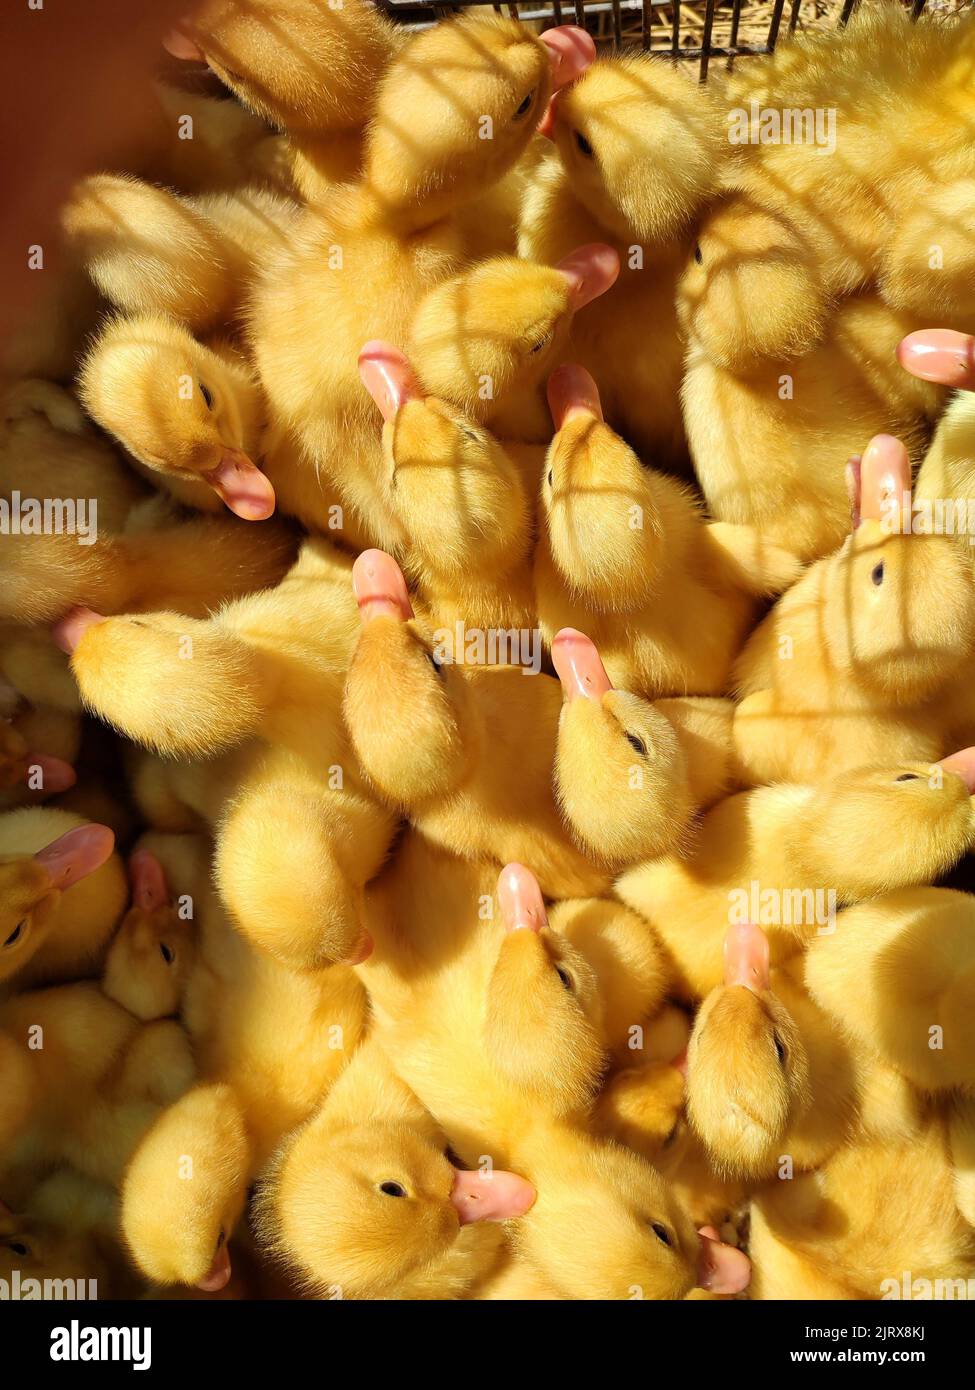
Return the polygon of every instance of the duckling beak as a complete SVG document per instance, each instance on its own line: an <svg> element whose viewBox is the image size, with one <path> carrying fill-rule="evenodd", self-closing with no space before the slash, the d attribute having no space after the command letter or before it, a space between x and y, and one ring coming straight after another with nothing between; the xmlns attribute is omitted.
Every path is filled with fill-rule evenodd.
<svg viewBox="0 0 975 1390"><path fill-rule="evenodd" d="M368 932L363 931L355 953L349 957L345 963L349 965L357 965L362 963L371 956L374 948L374 941Z"/></svg>
<svg viewBox="0 0 975 1390"><path fill-rule="evenodd" d="M967 789L970 796L975 795L975 747L969 747L941 760L938 766L945 770L961 777Z"/></svg>
<svg viewBox="0 0 975 1390"><path fill-rule="evenodd" d="M903 512L902 523L905 519L909 530L911 484L911 467L908 452L902 441L890 435L878 434L872 438L863 453L860 468L860 518L884 521L889 525Z"/></svg>
<svg viewBox="0 0 975 1390"><path fill-rule="evenodd" d="M698 1276L698 1286L714 1293L733 1294L743 1291L750 1284L751 1268L749 1259L742 1251L720 1241L718 1232L712 1226L699 1229L700 1248L697 1272Z"/></svg>
<svg viewBox="0 0 975 1390"><path fill-rule="evenodd" d="M515 1174L501 1170L477 1171L456 1170L450 1200L456 1211L461 1225L483 1220L506 1220L524 1215L534 1203L537 1194L531 1183Z"/></svg>
<svg viewBox="0 0 975 1390"><path fill-rule="evenodd" d="M225 1243L218 1251L216 1256L206 1273L194 1286L206 1292L216 1292L223 1289L231 1279L232 1269L228 1247Z"/></svg>
<svg viewBox="0 0 975 1390"><path fill-rule="evenodd" d="M975 337L949 329L925 329L908 334L898 345L897 356L900 365L915 377L955 388L972 389L975 385Z"/></svg>
<svg viewBox="0 0 975 1390"><path fill-rule="evenodd" d="M40 786L35 789L47 795L58 794L74 786L77 780L74 768L66 761L53 756L28 751L24 759L26 769L39 769L41 775Z"/></svg>
<svg viewBox="0 0 975 1390"><path fill-rule="evenodd" d="M114 849L115 838L112 830L104 825L90 824L77 827L58 838L33 856L35 862L45 869L51 880L51 886L59 891L64 891L99 868L107 861Z"/></svg>
<svg viewBox="0 0 975 1390"><path fill-rule="evenodd" d="M163 867L157 857L147 850L138 850L130 856L128 868L132 897L132 905L150 913L170 902L170 894Z"/></svg>
<svg viewBox="0 0 975 1390"><path fill-rule="evenodd" d="M518 863L510 863L502 869L498 882L498 897L505 929L510 932L525 928L537 934L547 926L547 917L541 891L536 879L530 871Z"/></svg>
<svg viewBox="0 0 975 1390"><path fill-rule="evenodd" d="M276 500L272 484L263 472L240 450L233 449L225 451L217 467L202 476L233 513L246 520L254 521L265 520L273 514Z"/></svg>
<svg viewBox="0 0 975 1390"><path fill-rule="evenodd" d="M569 307L571 312L576 312L612 287L620 272L620 261L617 252L605 243L591 243L578 248L571 252L554 267L563 274L569 283Z"/></svg>
<svg viewBox="0 0 975 1390"><path fill-rule="evenodd" d="M376 549L363 551L355 561L352 572L353 588L363 624L379 616L390 616L402 621L407 621L414 616L404 576L396 561L386 553Z"/></svg>
<svg viewBox="0 0 975 1390"><path fill-rule="evenodd" d="M586 30L578 26L563 25L554 28L540 35L541 41L548 48L551 67L552 90L556 91L574 81L586 71L596 58L596 44Z"/></svg>
<svg viewBox="0 0 975 1390"><path fill-rule="evenodd" d="M392 421L400 408L407 400L424 400L424 394L412 367L403 353L389 343L379 340L374 340L365 344L359 353L358 364L361 381L379 408L386 423Z"/></svg>
<svg viewBox="0 0 975 1390"><path fill-rule="evenodd" d="M562 684L567 703L582 697L600 702L607 692L613 689L596 647L586 635L572 628L563 628L553 639L551 651L553 664Z"/></svg>
<svg viewBox="0 0 975 1390"><path fill-rule="evenodd" d="M724 946L724 981L726 986L741 986L756 993L770 989L770 959L769 942L764 932L755 924L745 923L732 926L726 934Z"/></svg>
<svg viewBox="0 0 975 1390"><path fill-rule="evenodd" d="M184 60L191 61L206 62L206 57L199 45L185 33L174 28L163 37L162 44L164 50L174 57Z"/></svg>
<svg viewBox="0 0 975 1390"><path fill-rule="evenodd" d="M88 628L106 620L105 616L85 607L78 606L72 609L61 619L51 627L51 634L55 643L61 650L70 655L74 652Z"/></svg>
<svg viewBox="0 0 975 1390"><path fill-rule="evenodd" d="M582 366L572 363L565 363L553 372L547 383L547 399L555 428L557 432L569 421L577 416L587 416L600 421L604 419L598 388L592 376Z"/></svg>

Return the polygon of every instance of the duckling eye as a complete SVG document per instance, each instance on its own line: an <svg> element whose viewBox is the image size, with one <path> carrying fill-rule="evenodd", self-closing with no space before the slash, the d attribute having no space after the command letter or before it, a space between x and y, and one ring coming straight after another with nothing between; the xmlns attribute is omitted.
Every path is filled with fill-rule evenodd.
<svg viewBox="0 0 975 1390"><path fill-rule="evenodd" d="M703 254L700 245L696 243L694 247L694 259L697 264L703 264Z"/></svg>
<svg viewBox="0 0 975 1390"><path fill-rule="evenodd" d="M221 1228L219 1232L215 1248L218 1252L222 1248L226 1241L226 1232L224 1228Z"/></svg>
<svg viewBox="0 0 975 1390"><path fill-rule="evenodd" d="M536 93L536 89L532 89L525 97L520 104L514 114L514 118L517 119L526 114L530 108L534 100Z"/></svg>
<svg viewBox="0 0 975 1390"><path fill-rule="evenodd" d="M574 992L574 982L569 972L560 965L556 967L556 973L565 990L569 992Z"/></svg>
<svg viewBox="0 0 975 1390"><path fill-rule="evenodd" d="M167 964L172 964L174 958L174 953L170 947L163 941L160 945L160 951L163 958Z"/></svg>
<svg viewBox="0 0 975 1390"><path fill-rule="evenodd" d="M11 946L17 942L27 925L27 919L20 921L11 933L3 943L4 948Z"/></svg>
<svg viewBox="0 0 975 1390"><path fill-rule="evenodd" d="M28 1257L31 1253L29 1247L24 1243L18 1240L11 1240L6 1243L8 1248L14 1253L22 1257Z"/></svg>
<svg viewBox="0 0 975 1390"><path fill-rule="evenodd" d="M917 774L909 773L905 773L897 776L895 780L897 782L904 782L914 780L921 780Z"/></svg>
<svg viewBox="0 0 975 1390"><path fill-rule="evenodd" d="M651 1228L656 1237L666 1246L669 1248L673 1245L673 1240L670 1233L665 1226L660 1223L652 1223Z"/></svg>
<svg viewBox="0 0 975 1390"><path fill-rule="evenodd" d="M386 1181L380 1184L379 1190L386 1195L396 1198L402 1198L407 1196L406 1190L400 1183L393 1181Z"/></svg>
<svg viewBox="0 0 975 1390"><path fill-rule="evenodd" d="M480 442L480 437L475 431L467 427L462 426L461 429L465 437L475 442Z"/></svg>
<svg viewBox="0 0 975 1390"><path fill-rule="evenodd" d="M548 484L551 488L553 485L553 471L551 468L548 472L547 479Z"/></svg>
<svg viewBox="0 0 975 1390"><path fill-rule="evenodd" d="M665 1149L672 1147L676 1140L680 1131L680 1119L678 1118L663 1143L662 1148Z"/></svg>
<svg viewBox="0 0 975 1390"><path fill-rule="evenodd" d="M776 1031L773 1035L773 1041L780 1066L785 1064L787 1053L786 1049L778 1033Z"/></svg>
<svg viewBox="0 0 975 1390"><path fill-rule="evenodd" d="M584 137L580 131L575 131L574 136L575 142L578 149L583 156L588 159L592 158L594 154L593 148L588 140Z"/></svg>
<svg viewBox="0 0 975 1390"><path fill-rule="evenodd" d="M426 651L425 655L439 678L442 678L442 670L443 664L433 651Z"/></svg>
<svg viewBox="0 0 975 1390"><path fill-rule="evenodd" d="M872 583L876 586L880 586L883 582L885 574L885 561L880 561L874 568L871 573L871 577Z"/></svg>
<svg viewBox="0 0 975 1390"><path fill-rule="evenodd" d="M626 737L629 743L640 756L646 756L646 746L640 738L632 733L626 732Z"/></svg>
<svg viewBox="0 0 975 1390"><path fill-rule="evenodd" d="M200 381L198 384L201 395L208 410L211 410L213 406L213 398L211 393L207 387Z"/></svg>

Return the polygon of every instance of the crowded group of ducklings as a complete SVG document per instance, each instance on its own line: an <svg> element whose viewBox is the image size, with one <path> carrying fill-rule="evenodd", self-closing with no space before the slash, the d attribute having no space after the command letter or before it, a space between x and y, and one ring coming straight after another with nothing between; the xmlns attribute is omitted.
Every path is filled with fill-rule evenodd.
<svg viewBox="0 0 975 1390"><path fill-rule="evenodd" d="M151 95L159 118L127 170L97 170L73 187L36 313L6 347L0 467L3 497L96 500L97 539L7 527L0 580L0 1283L94 1280L98 1297L393 1299L848 1299L975 1277L975 899L958 887L975 838L975 580L969 537L911 525L918 500L975 498L975 397L930 380L915 331L975 328L975 16L912 20L896 0L862 9L844 32L791 38L703 84L666 60L606 53L577 27L533 28L483 10L408 32L363 0L207 0L164 40L172 61ZM836 145L729 140L729 111L833 110Z"/></svg>

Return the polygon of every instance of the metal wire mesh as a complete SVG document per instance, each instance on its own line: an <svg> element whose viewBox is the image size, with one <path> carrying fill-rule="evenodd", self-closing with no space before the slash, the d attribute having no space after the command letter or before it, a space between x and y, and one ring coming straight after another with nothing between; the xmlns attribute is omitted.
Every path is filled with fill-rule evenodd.
<svg viewBox="0 0 975 1390"><path fill-rule="evenodd" d="M727 60L772 53L785 23L789 32L820 30L846 26L861 0L532 0L503 4L493 0L465 0L457 5L436 0L377 0L380 5L402 23L422 27L469 8L488 6L539 28L571 22L588 28L598 43L614 48L636 47L673 60L698 64L702 82L706 79L712 58ZM915 19L926 9L948 14L970 7L974 0L901 0Z"/></svg>

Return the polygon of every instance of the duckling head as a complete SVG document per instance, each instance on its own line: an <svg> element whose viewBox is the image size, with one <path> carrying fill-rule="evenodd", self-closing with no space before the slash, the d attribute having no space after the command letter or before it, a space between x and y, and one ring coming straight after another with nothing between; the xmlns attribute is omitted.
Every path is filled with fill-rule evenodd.
<svg viewBox="0 0 975 1390"><path fill-rule="evenodd" d="M768 941L761 929L749 923L731 927L726 938L724 983L711 992L699 1010L687 1053L687 1095L689 1119L716 1163L734 1175L764 1177L772 1173L790 1124L806 1102L808 1091L808 1061L798 1027L770 987Z"/></svg>
<svg viewBox="0 0 975 1390"><path fill-rule="evenodd" d="M365 138L364 181L384 217L404 226L427 226L466 202L475 200L512 168L532 138L554 86L570 81L592 60L594 45L581 29L555 28L539 38L515 20L477 14L435 25L415 38L388 69L378 91L375 113Z"/></svg>
<svg viewBox="0 0 975 1390"><path fill-rule="evenodd" d="M103 1288L107 1287L107 1268L92 1241L58 1226L55 1221L27 1213L14 1213L0 1201L0 1277L8 1286L15 1273L19 1275L22 1287L27 1279L88 1280L96 1280Z"/></svg>
<svg viewBox="0 0 975 1390"><path fill-rule="evenodd" d="M263 0L259 6L247 0L208 0L165 39L165 47L174 57L205 62L250 110L273 126L295 134L318 134L357 127L372 104L375 86L394 47L394 32L376 7L362 0L346 0L340 7L323 4L318 0Z"/></svg>
<svg viewBox="0 0 975 1390"><path fill-rule="evenodd" d="M501 1232L487 1224L521 1216L536 1197L532 1185L514 1174L496 1170L489 1175L456 1169L443 1152L443 1142L419 1125L404 1122L370 1123L335 1129L314 1120L288 1139L262 1182L257 1205L258 1224L263 1240L302 1281L310 1293L326 1298L378 1299L397 1296L416 1279L428 1297L457 1296L498 1250Z"/></svg>
<svg viewBox="0 0 975 1390"><path fill-rule="evenodd" d="M5 717L0 713L0 795L13 793L13 799L38 799L59 794L75 785L76 775L72 766L62 759L49 755L32 752L15 726L5 722ZM20 701L14 690L15 705Z"/></svg>
<svg viewBox="0 0 975 1390"><path fill-rule="evenodd" d="M576 249L553 268L510 257L488 259L438 285L423 298L415 314L411 331L411 358L424 385L432 393L455 404L474 419L489 421L512 390L529 391L541 382L566 339L573 314L611 287L619 273L619 258L611 246L595 243Z"/></svg>
<svg viewBox="0 0 975 1390"><path fill-rule="evenodd" d="M746 371L763 359L787 359L797 357L811 349L824 332L830 307L815 270L815 258L788 216L761 205L744 192L728 193L712 207L696 234L696 240L678 287L678 315L685 331L717 366L733 371Z"/></svg>
<svg viewBox="0 0 975 1390"><path fill-rule="evenodd" d="M556 794L567 822L582 845L609 864L621 866L662 855L674 847L686 828L693 808L686 777L684 755L672 724L647 699L612 687L593 641L575 629L562 629L552 641L552 658L565 695L559 725L555 771Z"/></svg>
<svg viewBox="0 0 975 1390"><path fill-rule="evenodd" d="M972 584L970 561L951 537L911 533L919 519L911 509L911 463L903 442L885 434L872 438L859 463L851 468L857 526L842 548L826 561L822 619L828 660L837 669L880 698L915 701L933 695L944 681L958 671L975 646L975 588Z"/></svg>
<svg viewBox="0 0 975 1390"><path fill-rule="evenodd" d="M857 768L840 773L816 786L799 827L795 851L802 868L802 882L826 885L835 878L835 864L844 863L844 894L853 901L901 886L932 882L952 868L975 841L975 749L967 748L933 764L914 762ZM848 845L856 843L858 852L849 863Z"/></svg>
<svg viewBox="0 0 975 1390"><path fill-rule="evenodd" d="M415 620L403 574L396 562L382 551L372 550L360 554L353 568L353 582L362 621L362 631L348 671L343 706L346 724L361 767L385 796L405 807L447 793L462 779L469 759L468 742L469 705L467 687L459 668L443 660ZM404 739L401 721L391 714L409 710L410 736Z"/></svg>
<svg viewBox="0 0 975 1390"><path fill-rule="evenodd" d="M681 1139L685 1094L685 1078L678 1065L654 1060L644 1065L621 1070L610 1079L600 1096L594 1112L595 1131L615 1138L662 1169L661 1157L670 1158L670 1151Z"/></svg>
<svg viewBox="0 0 975 1390"><path fill-rule="evenodd" d="M161 1284L186 1284L212 1293L226 1287L232 1272L227 1243L244 1207L250 1158L247 1138L239 1106L228 1085L207 1085L195 1087L164 1111L145 1133L126 1170L121 1192L123 1237L137 1265L152 1281Z"/></svg>
<svg viewBox="0 0 975 1390"><path fill-rule="evenodd" d="M601 1039L603 1015L596 973L583 954L566 936L550 928L539 885L530 871L518 864L508 864L500 874L497 891L505 931L488 984L484 1017L484 1046L496 1069L508 1082L554 1115L582 1112L592 1101L607 1060Z"/></svg>
<svg viewBox="0 0 975 1390"><path fill-rule="evenodd" d="M550 130L574 193L598 222L613 235L653 243L682 236L714 187L722 156L727 153L727 138L707 92L671 65L636 57L616 57L596 61L576 83L560 93L553 103Z"/></svg>
<svg viewBox="0 0 975 1390"><path fill-rule="evenodd" d="M548 378L547 393L556 432L545 459L541 494L552 561L567 587L584 601L607 610L650 602L658 586L667 551L666 527L653 477L630 447L604 422L598 388L589 373L576 364L563 364Z"/></svg>
<svg viewBox="0 0 975 1390"><path fill-rule="evenodd" d="M213 506L218 509L220 502L246 520L264 520L274 512L274 492L268 478L243 452L244 426L239 405L239 391L221 357L197 341L179 324L162 316L147 315L132 319L115 319L98 338L81 367L78 380L79 395L92 417L146 467L188 482L204 482L215 494Z"/></svg>
<svg viewBox="0 0 975 1390"><path fill-rule="evenodd" d="M0 856L0 981L9 979L30 960L47 938L62 894L73 885L102 866L110 857L114 848L114 834L107 826L90 824L76 827L53 841L34 855Z"/></svg>
<svg viewBox="0 0 975 1390"><path fill-rule="evenodd" d="M103 992L144 1022L171 1016L178 1012L184 986L195 957L192 922L181 918L171 898L163 867L154 854L142 848L131 855L128 865L133 904L122 921L107 954L102 983Z"/></svg>
<svg viewBox="0 0 975 1390"><path fill-rule="evenodd" d="M504 449L488 431L448 402L426 395L404 354L384 342L369 342L359 354L359 369L364 384L381 410L384 421L382 437L383 466L388 502L403 524L410 548L421 569L458 581L474 567L481 576L499 572L524 554L529 541L530 507L520 475Z"/></svg>
<svg viewBox="0 0 975 1390"><path fill-rule="evenodd" d="M677 1300L696 1286L718 1293L736 1293L748 1285L751 1265L743 1253L720 1242L712 1228L696 1231L667 1184L648 1162L615 1144L563 1129L546 1136L545 1181L539 1180L537 1202L512 1233L519 1251L567 1298L593 1300L634 1299Z"/></svg>

